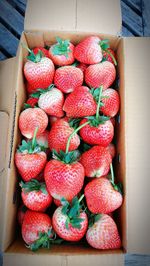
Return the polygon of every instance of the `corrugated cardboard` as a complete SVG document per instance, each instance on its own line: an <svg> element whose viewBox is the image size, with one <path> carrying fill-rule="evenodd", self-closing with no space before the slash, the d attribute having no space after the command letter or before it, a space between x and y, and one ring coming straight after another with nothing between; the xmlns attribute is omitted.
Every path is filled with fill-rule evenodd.
<svg viewBox="0 0 150 266"><path fill-rule="evenodd" d="M124 38L124 54L125 66L124 70L125 90L125 126L126 164L126 182L127 218L127 251L131 253L150 253L150 209L149 205L150 201L150 195L149 191L150 185L150 169L149 154L150 144L149 140L150 134L150 118L149 120L150 106L149 102L150 96L150 53L150 38Z"/></svg>
<svg viewBox="0 0 150 266"><path fill-rule="evenodd" d="M26 97L22 69L27 52L19 45L16 65L17 69L14 93L17 105L13 105L12 112L15 116L14 122L11 126L14 133L13 143L11 144L12 152L10 167L5 185L8 192L9 190L9 197L5 197L3 242L4 256L4 265L8 266L14 264L15 266L34 265L66 265L70 266L81 265L119 265L123 265L124 251L139 253L149 253L150 241L148 237L150 222L148 204L149 200L147 191L148 189L148 164L147 160L148 156L146 149L148 141L148 132L146 128L146 123L148 119L146 116L147 112L146 108L148 96L147 86L149 83L149 60L148 55L150 43L150 39L125 39L116 37L112 35L101 34L100 37L110 39L111 47L117 52L118 68L120 79L119 91L121 99L120 120L117 124L117 153L121 160L116 162L116 177L123 183L124 189L124 200L123 205L118 211L118 217L117 221L122 239L123 249L111 251L105 251L95 250L83 244L54 246L51 250L39 250L36 254L27 249L24 245L23 241L18 238L14 239L15 214L16 204L13 200L17 181L16 171L13 160L14 153L20 139L20 135L18 131L18 117ZM59 36L63 38L67 38L76 43L86 36L91 34L87 28L86 33L78 32L53 31L45 31L27 32L22 34L21 42L27 43L30 48L39 45L49 45L55 41L55 36ZM33 22L26 15L27 21ZM140 106L140 98L144 102ZM141 132L145 136L141 139ZM81 1L76 1L77 6ZM70 10L71 13L74 14L74 10ZM140 92L135 96L136 91ZM73 0L69 2L73 5ZM30 8L27 6L28 13ZM142 195L146 195L144 199ZM98 28L94 30L97 32Z"/></svg>
<svg viewBox="0 0 150 266"><path fill-rule="evenodd" d="M43 0L45 1L37 0L28 0L27 9L25 19L25 25L24 27L26 31L36 31L34 30L43 31L54 31L72 31L102 33L107 34L116 35L120 32L121 28L121 9L119 0L75 0Z"/></svg>

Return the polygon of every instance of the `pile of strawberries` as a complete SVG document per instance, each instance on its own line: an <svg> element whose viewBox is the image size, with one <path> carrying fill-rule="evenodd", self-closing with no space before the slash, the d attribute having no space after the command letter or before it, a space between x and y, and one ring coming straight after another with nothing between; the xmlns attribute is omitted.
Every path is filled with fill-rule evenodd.
<svg viewBox="0 0 150 266"><path fill-rule="evenodd" d="M120 103L118 92L109 86L114 84L116 77L116 57L114 51L109 48L108 40L101 40L96 36L89 36L75 46L68 40L63 40L57 37L57 42L48 49L37 47L32 50L28 48L29 54L24 65L24 74L27 82L26 86L28 99L19 117L19 128L23 138L22 143L18 148L15 154L15 163L21 178L21 196L23 203L18 212L18 219L21 225L22 236L26 244L34 251L41 247L49 248L51 244L59 244L63 241L79 241L83 238L87 239L88 244L97 249L115 249L121 247L121 242L117 227L112 213L122 205L123 199L120 186L115 184L112 162L115 152L115 147L112 143L114 135L115 116L118 112Z"/></svg>

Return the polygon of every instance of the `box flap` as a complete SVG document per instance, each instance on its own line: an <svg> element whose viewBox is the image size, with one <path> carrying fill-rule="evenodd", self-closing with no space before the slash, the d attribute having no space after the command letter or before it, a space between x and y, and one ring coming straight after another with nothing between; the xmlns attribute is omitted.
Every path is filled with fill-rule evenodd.
<svg viewBox="0 0 150 266"><path fill-rule="evenodd" d="M12 98L13 88L15 75L14 75L16 59L14 56L14 58L8 59L0 62L0 110L3 111L7 112L9 115L11 111Z"/></svg>
<svg viewBox="0 0 150 266"><path fill-rule="evenodd" d="M125 68L124 72L125 88L125 128L126 150L126 174L127 180L126 189L127 211L127 251L131 253L150 253L150 210L149 206L150 202L150 195L149 191L150 185L150 167L149 156L150 144L149 140L150 132L149 114L150 112L149 108L150 92L149 85L150 87L150 38L124 38L124 56Z"/></svg>
<svg viewBox="0 0 150 266"><path fill-rule="evenodd" d="M1 221L3 214L2 216L2 211L3 197L3 191L4 177L5 179L7 165L6 164L6 148L7 144L8 130L9 117L7 113L5 112L0 112L0 123L1 127L0 132L0 215L0 248L1 250L2 236L2 219Z"/></svg>
<svg viewBox="0 0 150 266"><path fill-rule="evenodd" d="M36 266L41 266L44 261L44 266L55 266L53 265L62 266L81 266L83 265L90 266L92 265L97 266L101 265L106 266L124 266L124 254L122 250L103 250L105 251L93 249L86 246L84 246L79 243L76 245L73 243L64 243L64 245L55 245L51 246L50 250L45 249L41 249L37 252L33 252L26 248L22 240L17 239L7 250L4 254L4 266L12 266L10 265L21 266L29 265ZM33 258L34 255L34 260Z"/></svg>
<svg viewBox="0 0 150 266"><path fill-rule="evenodd" d="M113 1L107 0L79 0L43 0L28 0L27 4L24 27L25 31L30 31L37 30L41 31L45 30L54 31L52 30L65 31L94 32L116 35L120 32L121 28L121 15L120 0L114 0Z"/></svg>

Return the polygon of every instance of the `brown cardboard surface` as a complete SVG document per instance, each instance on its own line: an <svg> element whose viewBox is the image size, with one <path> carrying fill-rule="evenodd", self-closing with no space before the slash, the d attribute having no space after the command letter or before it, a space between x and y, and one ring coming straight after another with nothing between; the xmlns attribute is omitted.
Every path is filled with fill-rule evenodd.
<svg viewBox="0 0 150 266"><path fill-rule="evenodd" d="M113 1L107 0L71 0L42 0L28 0L27 5L24 28L26 31L30 31L37 30L41 31L45 30L72 31L100 33L116 35L120 32L121 28L121 15L120 0L114 0Z"/></svg>
<svg viewBox="0 0 150 266"><path fill-rule="evenodd" d="M127 251L131 253L150 253L150 195L149 191L150 185L150 167L149 156L150 144L149 140L150 132L150 121L149 116L150 110L149 106L150 92L149 85L150 87L150 38L124 38L124 63L125 99L125 134L126 156L126 183L127 219Z"/></svg>
<svg viewBox="0 0 150 266"><path fill-rule="evenodd" d="M3 229L2 225L3 225L2 215L3 205L4 196L5 196L3 193L4 182L4 178L5 178L7 170L6 159L6 148L8 133L8 129L9 117L7 113L5 112L0 112L0 126L1 124L0 133L0 251L1 249L2 239Z"/></svg>
<svg viewBox="0 0 150 266"><path fill-rule="evenodd" d="M15 58L11 58L0 62L0 110L3 111L7 112L8 114L11 112L12 94L14 89L13 87L15 75L14 74L14 70L16 63L15 65L16 61Z"/></svg>
<svg viewBox="0 0 150 266"><path fill-rule="evenodd" d="M0 214L0 249L3 249L4 226L5 222L4 216L5 218L4 212L6 212L5 206L6 198L10 198L7 194L8 189L7 188L8 184L7 183L7 178L9 170L9 161L11 154L11 148L12 132L13 114L14 96L13 98L14 88L14 78L15 62L15 58L13 58L0 62L0 111L1 109L0 116L0 122L1 126L0 135L1 133L0 140L0 152L1 156L0 163ZM11 221L13 217L10 217L9 221Z"/></svg>

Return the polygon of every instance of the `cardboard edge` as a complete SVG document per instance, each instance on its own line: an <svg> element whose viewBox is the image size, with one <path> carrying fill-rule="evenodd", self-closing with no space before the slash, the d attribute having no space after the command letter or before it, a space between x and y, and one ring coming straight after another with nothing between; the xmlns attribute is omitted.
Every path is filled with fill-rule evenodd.
<svg viewBox="0 0 150 266"><path fill-rule="evenodd" d="M7 171L6 158L6 149L8 137L7 130L8 132L9 120L9 115L5 112L1 112L0 110L0 123L1 127L0 136L0 142L1 158L0 167L0 215L0 250L2 249L2 245L3 225L3 218L4 212L3 203L5 199L4 186L5 179Z"/></svg>

